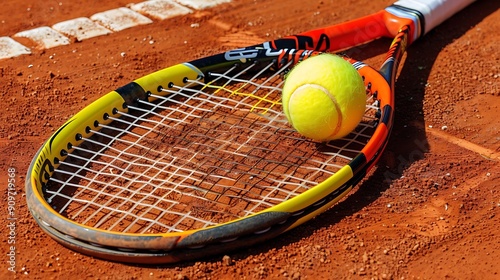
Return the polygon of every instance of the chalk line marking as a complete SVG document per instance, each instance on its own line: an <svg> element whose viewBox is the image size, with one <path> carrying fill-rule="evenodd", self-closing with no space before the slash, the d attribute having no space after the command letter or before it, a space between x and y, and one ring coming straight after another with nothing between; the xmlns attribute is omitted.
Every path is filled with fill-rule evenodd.
<svg viewBox="0 0 500 280"><path fill-rule="evenodd" d="M210 1L202 0L174 0L177 2L183 5L191 7L197 10L200 10L208 8L213 7L220 4L227 3L231 2L231 0L214 0Z"/></svg>
<svg viewBox="0 0 500 280"><path fill-rule="evenodd" d="M31 54L31 50L13 39L9 37L0 37L0 59L3 58L16 57L25 54Z"/></svg>
<svg viewBox="0 0 500 280"><path fill-rule="evenodd" d="M425 131L430 134L434 136L443 140L461 147L478 154L488 159L493 160L500 160L500 153L490 149L478 145L463 139L458 138L454 136L438 130L436 129L426 128Z"/></svg>
<svg viewBox="0 0 500 280"><path fill-rule="evenodd" d="M112 33L112 31L100 25L88 18L82 17L54 24L52 28L63 34L76 38L79 41Z"/></svg>
<svg viewBox="0 0 500 280"><path fill-rule="evenodd" d="M175 2L171 1L159 0L150 0L152 1L147 1L136 4L129 4L128 7L135 11L140 13L160 20L164 20L170 18L182 15L185 15L193 12L192 10Z"/></svg>
<svg viewBox="0 0 500 280"><path fill-rule="evenodd" d="M67 45L70 44L70 40L65 36L51 28L47 26L40 27L24 31L17 33L13 36L14 38L18 37L22 37L27 38L31 40L36 44L38 49L46 49L55 47L63 45Z"/></svg>
<svg viewBox="0 0 500 280"><path fill-rule="evenodd" d="M95 21L108 28L115 32L119 31L140 25L149 24L153 22L152 20L136 12L124 7L114 9L92 15L90 19Z"/></svg>

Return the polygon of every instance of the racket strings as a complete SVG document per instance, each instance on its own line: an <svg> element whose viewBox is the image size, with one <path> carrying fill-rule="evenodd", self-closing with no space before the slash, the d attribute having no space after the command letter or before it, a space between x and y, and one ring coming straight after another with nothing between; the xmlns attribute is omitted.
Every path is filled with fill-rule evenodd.
<svg viewBox="0 0 500 280"><path fill-rule="evenodd" d="M163 88L165 95L152 95L153 102L141 100L137 106L129 106L129 111L120 113L121 117L112 117L112 123L91 131L93 135L71 153L55 172L49 182L46 193L47 199L56 211L67 217L87 226L115 231L137 233L176 232L205 227L247 216L278 204L300 194L334 174L356 156L370 138L377 121L376 112L378 108L369 94L367 101L367 112L364 120L348 138L324 144L315 143L303 138L290 128L281 110L281 90L285 68L272 72L273 63L262 65L235 66L223 72L210 74L210 81L188 79L186 87Z"/></svg>

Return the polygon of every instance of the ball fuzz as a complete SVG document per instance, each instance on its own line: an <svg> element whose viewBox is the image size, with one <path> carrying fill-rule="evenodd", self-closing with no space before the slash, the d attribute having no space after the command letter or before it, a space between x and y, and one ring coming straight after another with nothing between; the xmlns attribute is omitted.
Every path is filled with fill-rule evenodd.
<svg viewBox="0 0 500 280"><path fill-rule="evenodd" d="M286 77L282 94L283 110L289 122L300 134L317 141L327 141L341 138L349 134L359 123L364 115L366 103L366 93L363 79L352 65L339 56L328 54L321 54L304 60L294 67Z"/></svg>

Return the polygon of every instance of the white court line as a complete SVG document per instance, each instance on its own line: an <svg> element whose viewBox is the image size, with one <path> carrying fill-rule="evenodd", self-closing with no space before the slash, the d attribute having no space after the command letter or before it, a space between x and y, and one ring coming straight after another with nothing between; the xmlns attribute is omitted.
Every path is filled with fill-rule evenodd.
<svg viewBox="0 0 500 280"><path fill-rule="evenodd" d="M70 39L55 30L51 28L46 26L40 27L17 33L12 37L16 38L21 37L30 39L36 44L39 49L45 49L52 48L57 46L66 45L70 44Z"/></svg>
<svg viewBox="0 0 500 280"><path fill-rule="evenodd" d="M91 38L112 33L112 31L102 26L88 18L82 17L54 24L52 28L65 35L73 37L80 41Z"/></svg>
<svg viewBox="0 0 500 280"><path fill-rule="evenodd" d="M0 59L3 58L13 57L18 56L25 54L31 54L31 50L13 39L9 37L0 37Z"/></svg>
<svg viewBox="0 0 500 280"><path fill-rule="evenodd" d="M26 38L33 42L36 49L46 49L69 44L73 42L70 38L74 38L79 41L120 31L140 25L153 23L153 19L162 20L191 13L193 9L200 10L231 2L231 0L152 0L134 4L129 4L128 7L122 7L94 14L89 18L81 17L57 23L50 27L44 26L24 31L19 32L11 37L8 36L0 37L0 60L19 56L32 53L30 49L15 40L15 38Z"/></svg>
<svg viewBox="0 0 500 280"><path fill-rule="evenodd" d="M114 9L92 15L90 19L102 25L115 32L140 25L149 24L153 22L151 19L127 8L123 7Z"/></svg>
<svg viewBox="0 0 500 280"><path fill-rule="evenodd" d="M174 0L177 2L183 5L185 5L193 8L197 10L200 10L208 8L213 7L220 4L227 3L231 2L231 0L213 0L209 1L201 0Z"/></svg>
<svg viewBox="0 0 500 280"><path fill-rule="evenodd" d="M177 16L192 13L192 10L188 8L177 3L171 1L157 0L151 0L135 4L131 4L127 6L135 11L148 16L161 20L163 20Z"/></svg>

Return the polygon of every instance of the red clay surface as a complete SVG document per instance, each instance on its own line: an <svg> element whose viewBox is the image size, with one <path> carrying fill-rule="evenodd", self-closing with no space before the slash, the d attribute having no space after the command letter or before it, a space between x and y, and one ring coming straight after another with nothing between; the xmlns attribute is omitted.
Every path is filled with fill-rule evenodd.
<svg viewBox="0 0 500 280"><path fill-rule="evenodd" d="M0 120L0 150L2 157L0 172L2 203L0 209L1 279L157 279L500 279L500 192L498 188L500 176L500 125L498 120L500 105L500 14L498 1L480 0L431 32L411 47L397 84L396 123L389 145L375 172L344 200L328 211L300 227L262 245L198 261L154 267L134 266L95 259L64 248L41 231L27 210L24 194L25 173L37 149L64 121L103 94L143 75L170 65L226 50L355 18L384 8L389 2L385 0L289 1L236 0L231 3L177 18L146 25L48 50L34 50L33 54L0 61L1 95L4 105ZM5 0L0 11L0 36L11 36L20 31L79 17L126 5L127 1L85 1L81 4L63 1ZM352 56L378 66L390 41L382 41L352 50ZM7 180L10 173L15 173L15 244L9 244L9 225ZM11 245L15 246L15 274L9 271L8 255Z"/></svg>

